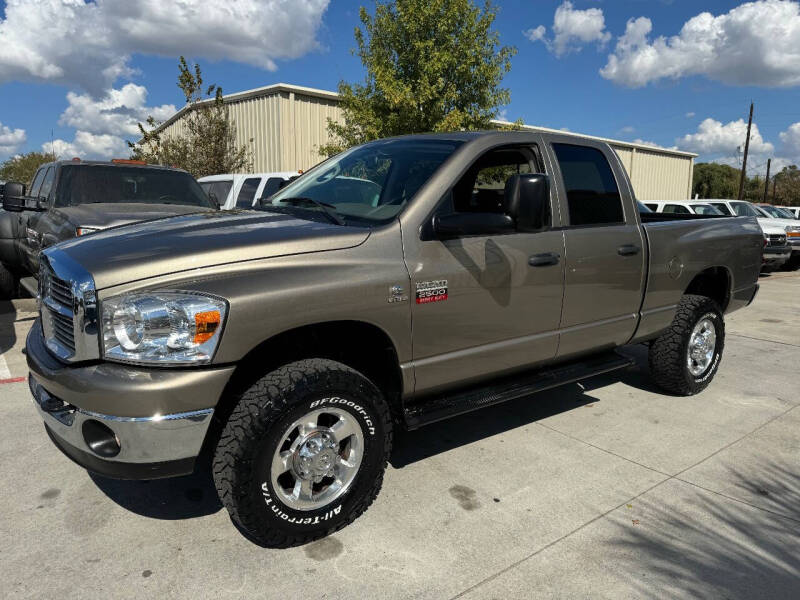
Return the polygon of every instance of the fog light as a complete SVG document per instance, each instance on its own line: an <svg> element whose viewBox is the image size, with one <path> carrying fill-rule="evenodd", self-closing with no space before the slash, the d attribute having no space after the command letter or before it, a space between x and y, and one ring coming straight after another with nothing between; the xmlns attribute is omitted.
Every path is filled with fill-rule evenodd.
<svg viewBox="0 0 800 600"><path fill-rule="evenodd" d="M121 448L119 440L113 431L107 426L96 420L91 419L84 422L82 426L82 431L84 439L88 447L97 455L106 458L111 458L119 454Z"/></svg>

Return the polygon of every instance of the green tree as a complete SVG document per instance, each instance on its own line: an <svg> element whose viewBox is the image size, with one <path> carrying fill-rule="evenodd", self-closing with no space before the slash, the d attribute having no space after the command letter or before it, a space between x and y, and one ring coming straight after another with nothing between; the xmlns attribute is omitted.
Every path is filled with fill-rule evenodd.
<svg viewBox="0 0 800 600"><path fill-rule="evenodd" d="M366 70L365 82L352 84L341 81L338 88L343 116L342 122L327 121L332 142L320 148L321 155L332 155L350 146L381 137L412 133L481 129L490 127L490 120L497 115L497 107L510 103L510 92L501 86L503 76L510 70L514 47L499 46L499 36L491 27L498 12L489 0L480 9L470 0L377 0L373 16L363 6L360 10L361 27L355 29L356 53Z"/></svg>
<svg viewBox="0 0 800 600"><path fill-rule="evenodd" d="M795 165L791 165L784 168L774 176L775 192L775 204L787 206L800 206L800 169ZM768 197L768 201L772 202L772 185L771 183Z"/></svg>
<svg viewBox="0 0 800 600"><path fill-rule="evenodd" d="M192 71L184 58L180 56L178 86L184 94L187 109L183 117L183 134L169 134L155 129L159 125L151 115L145 125L139 123L141 138L137 143L129 143L131 150L131 158L157 164L177 166L186 170L195 177L251 170L251 152L244 146L238 146L236 142L236 127L223 100L222 88L212 84L204 91L200 66L195 64Z"/></svg>
<svg viewBox="0 0 800 600"><path fill-rule="evenodd" d="M56 160L55 154L48 152L39 152L33 151L7 159L0 166L0 180L9 181L14 181L22 183L29 187L36 171L40 165Z"/></svg>
<svg viewBox="0 0 800 600"><path fill-rule="evenodd" d="M715 163L697 163L694 167L692 196L699 195L700 198L706 199L711 198L728 199L737 198L738 192L740 170L729 166Z"/></svg>

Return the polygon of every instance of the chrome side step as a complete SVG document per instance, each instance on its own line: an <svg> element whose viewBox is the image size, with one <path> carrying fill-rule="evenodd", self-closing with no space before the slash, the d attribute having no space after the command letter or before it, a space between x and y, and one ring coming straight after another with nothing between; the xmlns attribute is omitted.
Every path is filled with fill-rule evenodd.
<svg viewBox="0 0 800 600"><path fill-rule="evenodd" d="M415 429L450 417L469 412L488 406L524 397L537 392L605 373L630 367L635 364L635 360L621 355L614 351L583 358L577 361L554 366L533 372L527 372L513 377L496 380L489 384L444 396L433 396L404 409L404 416L408 429Z"/></svg>

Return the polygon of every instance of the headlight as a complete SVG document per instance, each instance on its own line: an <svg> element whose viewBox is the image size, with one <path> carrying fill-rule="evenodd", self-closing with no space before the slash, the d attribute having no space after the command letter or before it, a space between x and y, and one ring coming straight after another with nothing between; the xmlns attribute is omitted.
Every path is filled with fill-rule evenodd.
<svg viewBox="0 0 800 600"><path fill-rule="evenodd" d="M210 361L218 344L227 309L226 302L218 298L190 293L157 292L153 293L129 294L102 301L103 345L105 358L116 361L154 364L202 364Z"/></svg>

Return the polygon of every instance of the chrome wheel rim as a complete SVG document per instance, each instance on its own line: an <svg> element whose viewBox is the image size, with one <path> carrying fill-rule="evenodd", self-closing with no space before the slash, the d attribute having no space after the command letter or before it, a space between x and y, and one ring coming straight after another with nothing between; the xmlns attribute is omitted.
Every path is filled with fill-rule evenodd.
<svg viewBox="0 0 800 600"><path fill-rule="evenodd" d="M716 343L716 330L713 322L707 318L702 318L695 326L690 337L687 352L687 366L691 374L696 377L701 375L708 369L712 362L715 351Z"/></svg>
<svg viewBox="0 0 800 600"><path fill-rule="evenodd" d="M343 495L352 484L358 472L362 460L364 448L364 433L359 423L353 415L339 408L331 407L312 411L294 421L286 430L280 440L271 463L270 476L273 489L280 500L290 508L301 511L310 511L323 508Z"/></svg>

